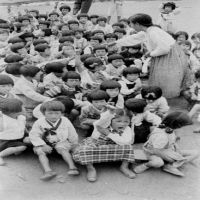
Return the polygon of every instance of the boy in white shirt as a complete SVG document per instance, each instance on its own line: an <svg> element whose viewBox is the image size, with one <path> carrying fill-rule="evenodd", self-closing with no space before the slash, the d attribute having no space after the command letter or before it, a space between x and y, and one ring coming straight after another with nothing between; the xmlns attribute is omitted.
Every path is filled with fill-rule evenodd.
<svg viewBox="0 0 200 200"><path fill-rule="evenodd" d="M112 33L113 31L112 27L108 24L107 25L107 21L106 17L98 17L97 21L97 25L95 26L94 30L100 30L104 31L104 34Z"/></svg>

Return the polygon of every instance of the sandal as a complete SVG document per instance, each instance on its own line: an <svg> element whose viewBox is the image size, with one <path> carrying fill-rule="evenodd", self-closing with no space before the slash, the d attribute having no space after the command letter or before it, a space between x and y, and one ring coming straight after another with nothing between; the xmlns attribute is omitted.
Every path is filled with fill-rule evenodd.
<svg viewBox="0 0 200 200"><path fill-rule="evenodd" d="M74 169L70 169L67 174L70 175L79 175L79 171L75 168Z"/></svg>
<svg viewBox="0 0 200 200"><path fill-rule="evenodd" d="M128 169L125 169L121 167L118 169L127 177L132 179L136 177L135 173Z"/></svg>
<svg viewBox="0 0 200 200"><path fill-rule="evenodd" d="M44 181L48 180L56 176L58 174L56 172L52 171L48 172L45 172L44 174L40 179Z"/></svg>
<svg viewBox="0 0 200 200"><path fill-rule="evenodd" d="M97 172L93 170L89 171L88 170L87 176L87 180L90 182L96 182L97 180Z"/></svg>

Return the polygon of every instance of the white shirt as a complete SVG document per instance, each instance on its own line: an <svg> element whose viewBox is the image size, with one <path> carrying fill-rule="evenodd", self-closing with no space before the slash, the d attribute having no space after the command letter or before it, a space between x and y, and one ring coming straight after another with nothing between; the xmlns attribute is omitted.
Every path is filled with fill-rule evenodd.
<svg viewBox="0 0 200 200"><path fill-rule="evenodd" d="M53 73L49 73L51 74L46 75L43 80L44 87L47 89L51 89L50 88L55 86L57 84L62 84L63 82L61 77L54 76L56 75Z"/></svg>
<svg viewBox="0 0 200 200"><path fill-rule="evenodd" d="M117 77L123 74L122 73L122 72L125 67L126 69L126 66L125 65L121 65L121 66L117 68L112 65L113 64L108 64L107 66L106 64L106 69L105 70L107 73L108 74L111 76L117 76Z"/></svg>
<svg viewBox="0 0 200 200"><path fill-rule="evenodd" d="M101 30L105 33L103 34L113 33L113 30L111 25L106 24L105 27L101 26L100 26L97 24L94 28L94 30Z"/></svg>

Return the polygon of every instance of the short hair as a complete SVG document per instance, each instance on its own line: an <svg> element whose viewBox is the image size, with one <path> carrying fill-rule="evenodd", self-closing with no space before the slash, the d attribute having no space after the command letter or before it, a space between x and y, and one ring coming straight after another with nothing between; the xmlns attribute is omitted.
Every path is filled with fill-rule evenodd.
<svg viewBox="0 0 200 200"><path fill-rule="evenodd" d="M65 109L65 106L60 101L56 101L57 100L53 101L47 101L42 104L40 108L40 110L44 115L46 111L61 111L61 113L64 113Z"/></svg>
<svg viewBox="0 0 200 200"><path fill-rule="evenodd" d="M179 32L175 33L174 38L175 36L176 41L178 37L182 35L184 35L187 41L189 37L189 36L187 32L183 31L177 31Z"/></svg>
<svg viewBox="0 0 200 200"><path fill-rule="evenodd" d="M124 33L122 34L126 35L126 31L122 28L116 28L114 31L114 33L119 32L120 33Z"/></svg>
<svg viewBox="0 0 200 200"><path fill-rule="evenodd" d="M111 63L112 63L113 60L121 59L124 60L124 57L119 54L113 54L108 57L108 62Z"/></svg>
<svg viewBox="0 0 200 200"><path fill-rule="evenodd" d="M14 63L22 61L24 58L18 55L8 55L10 56L6 56L4 59L5 62L8 63Z"/></svg>
<svg viewBox="0 0 200 200"><path fill-rule="evenodd" d="M20 68L24 65L20 63L10 63L9 65L8 63L5 69L5 72L8 74L16 75L20 75L21 73L20 72Z"/></svg>
<svg viewBox="0 0 200 200"><path fill-rule="evenodd" d="M14 80L13 82L12 77L11 79L8 75L0 74L0 85L10 85L14 86Z"/></svg>
<svg viewBox="0 0 200 200"><path fill-rule="evenodd" d="M95 46L93 50L94 54L96 51L97 50L105 50L107 53L108 50L106 46L104 45L97 45L99 46Z"/></svg>
<svg viewBox="0 0 200 200"><path fill-rule="evenodd" d="M130 24L130 21L128 19L124 18L122 19L120 19L119 22L127 22L125 23Z"/></svg>
<svg viewBox="0 0 200 200"><path fill-rule="evenodd" d="M124 28L124 24L120 22L118 22L113 24L112 23L112 28L114 26L118 26L120 28Z"/></svg>
<svg viewBox="0 0 200 200"><path fill-rule="evenodd" d="M10 46L10 50L15 53L18 53L18 50L23 49L21 48L25 48L25 45L21 44L13 44Z"/></svg>
<svg viewBox="0 0 200 200"><path fill-rule="evenodd" d="M22 39L26 39L24 38L30 37L35 38L34 34L32 32L28 32L26 33L22 34L24 35L18 36Z"/></svg>
<svg viewBox="0 0 200 200"><path fill-rule="evenodd" d="M147 104L145 100L141 99L131 98L127 100L126 100L124 104L125 107L129 110L133 112L139 113L143 113L144 112L144 108L145 108Z"/></svg>
<svg viewBox="0 0 200 200"><path fill-rule="evenodd" d="M196 79L200 78L200 70L199 70L195 72L195 77Z"/></svg>
<svg viewBox="0 0 200 200"><path fill-rule="evenodd" d="M141 50L142 46L141 44L136 44L138 45L128 46L125 47L129 49L130 48L138 50Z"/></svg>
<svg viewBox="0 0 200 200"><path fill-rule="evenodd" d="M96 90L92 91L92 92L88 94L87 99L88 101L92 103L92 101L105 100L107 102L108 101L110 97L109 96L105 91L101 90Z"/></svg>
<svg viewBox="0 0 200 200"><path fill-rule="evenodd" d="M55 12L51 12L50 14L49 12L49 17L52 15L57 15L59 18L59 13Z"/></svg>
<svg viewBox="0 0 200 200"><path fill-rule="evenodd" d="M50 25L50 21L45 21L39 20L38 22L39 24L43 24L47 25L47 27L48 29Z"/></svg>
<svg viewBox="0 0 200 200"><path fill-rule="evenodd" d="M173 129L180 128L187 125L191 125L192 123L191 119L188 114L180 111L175 111L170 113L166 116L165 116L162 122L163 125L164 123L164 125Z"/></svg>
<svg viewBox="0 0 200 200"><path fill-rule="evenodd" d="M125 109L116 109L115 111L115 115L113 119L119 118L125 116L129 118L130 119L131 119L133 115L132 114L129 110Z"/></svg>
<svg viewBox="0 0 200 200"><path fill-rule="evenodd" d="M98 18L99 16L100 15L92 14L94 15L90 15L90 19L93 18Z"/></svg>
<svg viewBox="0 0 200 200"><path fill-rule="evenodd" d="M8 22L2 19L0 19L0 24L6 24Z"/></svg>
<svg viewBox="0 0 200 200"><path fill-rule="evenodd" d="M104 21L106 23L107 22L107 18L105 17L98 17L97 19L97 23L100 21Z"/></svg>
<svg viewBox="0 0 200 200"><path fill-rule="evenodd" d="M89 21L89 19L90 19L88 15L89 14L83 13L79 13L81 14L78 14L77 18L79 21L81 17L87 17Z"/></svg>
<svg viewBox="0 0 200 200"><path fill-rule="evenodd" d="M146 86L142 88L141 91L141 95L143 99L154 100L155 100L159 99L162 95L162 89L160 87L156 86ZM151 94L154 93L155 95L155 96ZM149 95L148 96L148 97L145 96Z"/></svg>
<svg viewBox="0 0 200 200"><path fill-rule="evenodd" d="M66 5L62 5L59 9L62 13L62 9L67 9L70 13L71 9L70 6L69 6L65 4Z"/></svg>
<svg viewBox="0 0 200 200"><path fill-rule="evenodd" d="M69 36L64 36L66 37L62 37L59 39L59 43L61 43L61 44L67 41L74 43L74 38L73 38Z"/></svg>
<svg viewBox="0 0 200 200"><path fill-rule="evenodd" d="M76 20L69 20L68 22L69 26L71 24L78 24L79 26L79 22Z"/></svg>
<svg viewBox="0 0 200 200"><path fill-rule="evenodd" d="M192 45L190 41L186 40L187 41L183 41L179 44L181 45L182 44L189 46L191 50Z"/></svg>
<svg viewBox="0 0 200 200"><path fill-rule="evenodd" d="M127 67L123 69L122 74L124 77L127 77L128 74L136 74L140 75L141 71L141 70L135 67Z"/></svg>
<svg viewBox="0 0 200 200"><path fill-rule="evenodd" d="M44 39L35 39L33 42L34 47L35 46L39 44L47 44L48 42Z"/></svg>
<svg viewBox="0 0 200 200"><path fill-rule="evenodd" d="M84 62L84 65L86 68L91 70L95 68L96 66L103 65L103 61L102 63L101 59L94 57L89 57L91 58L87 58Z"/></svg>
<svg viewBox="0 0 200 200"><path fill-rule="evenodd" d="M91 38L90 36L88 40L90 41L93 40L98 40L100 44L101 42L102 44L103 39L101 37L97 36L91 36Z"/></svg>
<svg viewBox="0 0 200 200"><path fill-rule="evenodd" d="M35 49L35 51L41 52L45 52L45 50L49 48L50 50L51 47L49 45L45 44L39 44L37 45L36 45L34 49Z"/></svg>
<svg viewBox="0 0 200 200"><path fill-rule="evenodd" d="M24 42L24 40L18 37L15 37L10 39L9 38L8 43L10 43L12 44Z"/></svg>
<svg viewBox="0 0 200 200"><path fill-rule="evenodd" d="M50 62L52 63L47 63L45 66L45 72L48 73L52 73L50 72L55 73L63 73L63 69L65 68L65 64L64 64L60 62Z"/></svg>
<svg viewBox="0 0 200 200"><path fill-rule="evenodd" d="M118 40L118 36L114 33L109 33L105 35L104 37L105 41L107 38L116 38L114 39Z"/></svg>
<svg viewBox="0 0 200 200"><path fill-rule="evenodd" d="M18 21L21 23L26 20L28 20L30 23L30 18L27 16L20 16L22 17L18 17Z"/></svg>
<svg viewBox="0 0 200 200"><path fill-rule="evenodd" d="M75 30L74 31L75 35L77 33L75 32L84 33L84 29L79 28Z"/></svg>
<svg viewBox="0 0 200 200"><path fill-rule="evenodd" d="M132 16L129 18L131 23L135 24L137 23L143 26L148 27L152 26L153 25L152 20L152 19L149 15L141 13L137 13L139 14L136 14Z"/></svg>
<svg viewBox="0 0 200 200"><path fill-rule="evenodd" d="M166 2L168 3L164 3L163 10L165 7L166 6L170 6L172 9L173 11L176 7L175 3L171 2Z"/></svg>
<svg viewBox="0 0 200 200"><path fill-rule="evenodd" d="M12 99L0 99L0 110L5 114L13 113L17 113L22 112L22 108L23 102L18 99L14 99L16 98Z"/></svg>
<svg viewBox="0 0 200 200"><path fill-rule="evenodd" d="M52 30L49 28L42 29L43 33L44 31L44 36L48 36L47 37L52 35Z"/></svg>
<svg viewBox="0 0 200 200"><path fill-rule="evenodd" d="M200 47L197 46L193 48L192 53L193 53L198 50L200 50Z"/></svg>
<svg viewBox="0 0 200 200"><path fill-rule="evenodd" d="M67 82L68 79L79 79L79 81L81 81L81 77L80 74L76 73L78 72L71 71L66 72L62 77L62 80L65 82Z"/></svg>
<svg viewBox="0 0 200 200"><path fill-rule="evenodd" d="M200 33L198 32L196 33L194 33L191 37L192 40L196 38L198 38L200 41Z"/></svg>
<svg viewBox="0 0 200 200"><path fill-rule="evenodd" d="M59 30L61 30L63 26L67 26L69 29L69 25L67 23L63 23L58 25Z"/></svg>
<svg viewBox="0 0 200 200"><path fill-rule="evenodd" d="M92 36L93 36L97 33L102 33L104 35L106 34L101 30L95 30L92 32Z"/></svg>
<svg viewBox="0 0 200 200"><path fill-rule="evenodd" d="M13 24L15 25L13 26L17 28L17 32L18 32L22 29L20 28L25 26L25 25L21 23L15 23L17 24Z"/></svg>
<svg viewBox="0 0 200 200"><path fill-rule="evenodd" d="M53 101L60 101L62 104L63 102L63 104L65 108L65 113L70 114L72 110L74 107L74 101L70 98L66 96L60 96L56 97Z"/></svg>
<svg viewBox="0 0 200 200"><path fill-rule="evenodd" d="M32 9L28 11L31 12L35 12L38 16L39 12L39 11L35 9Z"/></svg>
<svg viewBox="0 0 200 200"><path fill-rule="evenodd" d="M36 19L43 18L45 19L45 22L48 18L48 16L44 14L38 14L36 17Z"/></svg>
<svg viewBox="0 0 200 200"><path fill-rule="evenodd" d="M72 36L75 35L75 32L71 30L66 30L62 32L62 37L68 36Z"/></svg>
<svg viewBox="0 0 200 200"><path fill-rule="evenodd" d="M106 91L108 89L112 89L119 88L117 89L121 90L121 86L117 81L113 80L106 80L102 82L100 86L100 89L104 91Z"/></svg>
<svg viewBox="0 0 200 200"><path fill-rule="evenodd" d="M35 77L35 75L41 70L37 67L28 65L25 65L21 67L20 70L21 75L23 75L25 77Z"/></svg>
<svg viewBox="0 0 200 200"><path fill-rule="evenodd" d="M80 58L81 62L84 62L87 58L96 57L92 54L83 54L83 56L82 54Z"/></svg>

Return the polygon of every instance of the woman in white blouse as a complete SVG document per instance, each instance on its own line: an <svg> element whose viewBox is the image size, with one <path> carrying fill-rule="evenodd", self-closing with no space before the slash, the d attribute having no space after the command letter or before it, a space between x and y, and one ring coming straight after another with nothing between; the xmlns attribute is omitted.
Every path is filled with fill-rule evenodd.
<svg viewBox="0 0 200 200"><path fill-rule="evenodd" d="M144 57L151 57L150 73L149 80L149 85L158 86L162 89L163 95L167 98L171 98L178 97L183 90L187 88L191 85L191 77L188 66L186 57L185 57L184 53L180 47L176 44L174 39L168 33L161 29L155 26L153 26L152 19L149 15L143 14L134 14L130 19L131 25L138 33L133 35L127 36L127 37L117 41L116 43L122 46L142 43L146 43L145 44L148 50Z"/></svg>

